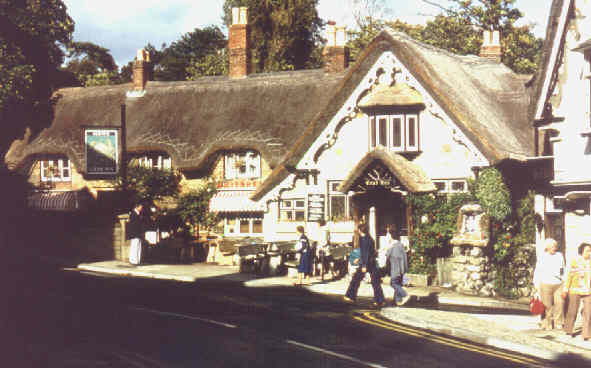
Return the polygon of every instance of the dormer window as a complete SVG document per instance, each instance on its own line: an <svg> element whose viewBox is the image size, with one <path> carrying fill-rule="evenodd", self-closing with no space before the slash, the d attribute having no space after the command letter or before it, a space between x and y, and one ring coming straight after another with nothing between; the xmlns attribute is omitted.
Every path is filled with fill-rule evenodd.
<svg viewBox="0 0 591 368"><path fill-rule="evenodd" d="M259 154L254 151L246 151L244 152L237 152L227 153L224 158L224 175L225 179L256 179L261 177L261 159Z"/></svg>
<svg viewBox="0 0 591 368"><path fill-rule="evenodd" d="M402 113L398 114L380 115L378 114L369 116L369 145L371 150L379 145L390 149L394 151L403 152L415 152L419 151L419 115L416 113Z"/></svg>
<svg viewBox="0 0 591 368"><path fill-rule="evenodd" d="M42 160L41 163L41 182L67 182L71 181L71 176L70 161L66 158L62 158L58 159Z"/></svg>
<svg viewBox="0 0 591 368"><path fill-rule="evenodd" d="M131 158L130 164L146 168L163 170L164 169L169 170L172 168L172 164L171 159L169 155L165 153L155 152L151 152L153 153L148 153Z"/></svg>

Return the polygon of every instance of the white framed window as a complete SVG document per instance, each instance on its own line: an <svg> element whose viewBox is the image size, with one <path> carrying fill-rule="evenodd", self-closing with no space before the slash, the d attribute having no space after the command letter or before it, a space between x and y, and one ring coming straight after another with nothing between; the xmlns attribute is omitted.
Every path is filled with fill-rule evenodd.
<svg viewBox="0 0 591 368"><path fill-rule="evenodd" d="M295 199L284 199L280 200L280 221L305 221L305 214L306 204L304 198L299 198Z"/></svg>
<svg viewBox="0 0 591 368"><path fill-rule="evenodd" d="M451 187L450 190L452 193L457 192L466 192L467 190L467 184L465 180L452 180L450 184Z"/></svg>
<svg viewBox="0 0 591 368"><path fill-rule="evenodd" d="M328 181L328 219L334 222L347 221L351 219L352 213L352 202L351 198L347 195L337 190L342 181Z"/></svg>
<svg viewBox="0 0 591 368"><path fill-rule="evenodd" d="M406 151L418 151L419 144L418 121L418 115L406 115L405 129L406 147Z"/></svg>
<svg viewBox="0 0 591 368"><path fill-rule="evenodd" d="M67 182L71 181L71 174L70 161L67 159L55 159L51 160L41 160L41 182Z"/></svg>
<svg viewBox="0 0 591 368"><path fill-rule="evenodd" d="M132 165L136 165L141 167L164 170L162 169L170 170L172 167L172 162L170 156L164 153L145 153L147 154L136 156L131 158L130 163Z"/></svg>
<svg viewBox="0 0 591 368"><path fill-rule="evenodd" d="M464 179L437 179L432 181L437 189L437 192L442 193L460 193L468 191L467 181Z"/></svg>
<svg viewBox="0 0 591 368"><path fill-rule="evenodd" d="M395 151L407 152L412 151L419 151L419 114L392 114L390 115L373 115L369 117L369 142L370 148L374 148L378 145L383 146Z"/></svg>
<svg viewBox="0 0 591 368"><path fill-rule="evenodd" d="M263 234L263 218L226 218L224 222L225 235L236 236L259 235Z"/></svg>
<svg viewBox="0 0 591 368"><path fill-rule="evenodd" d="M394 150L404 150L404 123L403 125L404 119L404 115L395 115L391 117L391 148Z"/></svg>
<svg viewBox="0 0 591 368"><path fill-rule="evenodd" d="M260 178L261 174L261 162L260 155L254 151L247 151L243 152L237 152L227 153L224 158L224 175L225 179L253 179Z"/></svg>

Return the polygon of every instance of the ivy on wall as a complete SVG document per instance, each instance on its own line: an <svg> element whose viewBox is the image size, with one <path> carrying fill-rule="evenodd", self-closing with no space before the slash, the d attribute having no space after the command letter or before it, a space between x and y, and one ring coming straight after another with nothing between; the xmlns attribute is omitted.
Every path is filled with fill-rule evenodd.
<svg viewBox="0 0 591 368"><path fill-rule="evenodd" d="M430 194L409 194L406 198L406 204L412 207L412 222L414 226L414 230L409 239L411 246L409 257L409 272L413 273L434 275L436 270L436 258L449 255L450 248L449 243L455 233L457 217L461 206L472 201L474 197L468 193L459 193L446 196Z"/></svg>
<svg viewBox="0 0 591 368"><path fill-rule="evenodd" d="M526 197L517 201L514 212L511 195L500 171L495 168L486 168L480 172L477 180L469 183L469 193L458 193L445 196L430 194L409 194L406 198L407 205L412 206L412 219L413 229L409 239L411 247L409 254L409 272L423 274L434 275L436 271L436 258L449 256L451 252L450 242L456 230L456 223L460 208L463 204L478 202L490 218L490 234L491 244L485 251L492 263L496 294L507 297L516 297L527 294L535 261L535 247L530 246L535 242L534 194L530 191Z"/></svg>

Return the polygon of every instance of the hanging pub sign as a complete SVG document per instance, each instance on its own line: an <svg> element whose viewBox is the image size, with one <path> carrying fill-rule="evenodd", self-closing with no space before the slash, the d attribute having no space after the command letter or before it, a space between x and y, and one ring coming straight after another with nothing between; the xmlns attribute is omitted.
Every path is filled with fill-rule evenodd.
<svg viewBox="0 0 591 368"><path fill-rule="evenodd" d="M97 175L116 175L119 161L119 142L118 138L119 134L119 130L115 128L85 128L84 133L86 164L87 173Z"/></svg>
<svg viewBox="0 0 591 368"><path fill-rule="evenodd" d="M325 194L308 194L308 221L312 222L313 221L318 221L324 218L325 198Z"/></svg>

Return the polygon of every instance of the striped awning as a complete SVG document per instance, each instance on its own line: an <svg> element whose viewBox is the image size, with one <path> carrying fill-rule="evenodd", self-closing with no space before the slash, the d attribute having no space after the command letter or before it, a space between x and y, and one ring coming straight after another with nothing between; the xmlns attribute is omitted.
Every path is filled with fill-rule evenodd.
<svg viewBox="0 0 591 368"><path fill-rule="evenodd" d="M28 198L28 207L37 210L58 211L75 211L81 208L82 201L80 200L78 191L38 191L30 194Z"/></svg>
<svg viewBox="0 0 591 368"><path fill-rule="evenodd" d="M254 202L248 197L254 192L250 191L219 191L210 199L209 208L210 212L265 212L265 207L264 202Z"/></svg>

